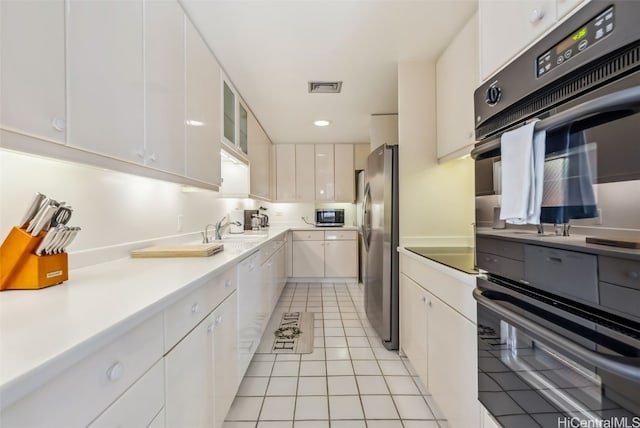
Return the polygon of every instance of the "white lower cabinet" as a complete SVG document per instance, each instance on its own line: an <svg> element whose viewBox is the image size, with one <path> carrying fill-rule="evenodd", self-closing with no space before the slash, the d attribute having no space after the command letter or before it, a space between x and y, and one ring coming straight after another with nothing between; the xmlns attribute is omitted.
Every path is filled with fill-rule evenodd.
<svg viewBox="0 0 640 428"><path fill-rule="evenodd" d="M266 297L265 302L267 313L270 315L276 305L282 291L286 283L285 269L286 269L285 253L286 249L281 241L278 248L268 259L262 266L262 286L265 290Z"/></svg>
<svg viewBox="0 0 640 428"><path fill-rule="evenodd" d="M214 360L213 337L213 321L212 317L207 317L165 356L166 378L166 427L196 427L213 426L213 364Z"/></svg>
<svg viewBox="0 0 640 428"><path fill-rule="evenodd" d="M238 305L240 309L238 316L239 354L239 361L238 372L240 377L244 376L253 355L259 343L262 332L262 325L266 322L267 318L264 302L265 298L264 290L261 286L262 276L261 277L260 253L256 252L239 263L238 268Z"/></svg>
<svg viewBox="0 0 640 428"><path fill-rule="evenodd" d="M237 337L237 325L234 320L237 309L236 293L234 293L200 323L165 356L166 384L166 427L221 427L225 416L239 385L239 379L236 364L238 356L236 343Z"/></svg>
<svg viewBox="0 0 640 428"><path fill-rule="evenodd" d="M162 315L157 315L142 323L61 373L45 384L25 397L7 407L3 407L0 413L0 426L8 428L48 427L46 428L86 426L90 423L142 377L163 355Z"/></svg>
<svg viewBox="0 0 640 428"><path fill-rule="evenodd" d="M475 320L475 313L468 310L469 305L474 305L470 286L436 269L420 263L401 255L400 296L400 347L409 359L440 409L444 414L452 428L460 428L480 426L480 411L477 395L477 326L468 316Z"/></svg>
<svg viewBox="0 0 640 428"><path fill-rule="evenodd" d="M337 240L335 241L325 241L325 255L324 259L325 269L324 275L327 277L356 277L358 268L357 251L356 240Z"/></svg>
<svg viewBox="0 0 640 428"><path fill-rule="evenodd" d="M477 329L475 325L439 299L435 297L428 296L429 319L428 356L429 390L449 421L452 427L468 427L477 425L478 410L477 393Z"/></svg>
<svg viewBox="0 0 640 428"><path fill-rule="evenodd" d="M140 379L103 413L88 426L91 428L110 428L114 427L127 428L136 428L149 426L155 419L164 406L164 360L160 360ZM161 426L164 426L164 419Z"/></svg>
<svg viewBox="0 0 640 428"><path fill-rule="evenodd" d="M214 375L214 423L213 427L218 428L222 426L227 413L236 395L241 379L238 373L238 336L237 332L238 322L237 318L238 310L237 293L232 293L212 314L213 321Z"/></svg>
<svg viewBox="0 0 640 428"><path fill-rule="evenodd" d="M428 386L428 331L427 292L415 282L403 274L400 274L400 334L401 348L403 352L411 362L413 366L425 385Z"/></svg>
<svg viewBox="0 0 640 428"><path fill-rule="evenodd" d="M302 278L344 277L352 278L357 277L358 272L357 247L357 232L352 230L340 231L293 231L292 238L292 276Z"/></svg>
<svg viewBox="0 0 640 428"><path fill-rule="evenodd" d="M312 240L299 241L293 240L293 267L292 272L294 277L325 277L324 269L325 265L324 244L324 240Z"/></svg>

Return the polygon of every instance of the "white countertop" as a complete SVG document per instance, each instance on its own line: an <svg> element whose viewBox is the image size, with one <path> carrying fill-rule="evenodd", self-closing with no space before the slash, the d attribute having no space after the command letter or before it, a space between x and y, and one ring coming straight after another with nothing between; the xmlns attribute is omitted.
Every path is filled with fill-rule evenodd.
<svg viewBox="0 0 640 428"><path fill-rule="evenodd" d="M226 250L211 257L193 258L133 259L125 258L71 270L68 282L41 290L13 290L0 293L0 408L18 399L116 338L140 322L156 314L194 289L210 277L222 272L256 251L264 244L290 230L311 230L311 226L276 226L259 232L262 236L238 246L228 245Z"/></svg>
<svg viewBox="0 0 640 428"><path fill-rule="evenodd" d="M398 247L398 252L429 267L452 277L462 283L466 284L472 289L476 287L476 275L466 273L438 262L429 259L412 252L403 247Z"/></svg>

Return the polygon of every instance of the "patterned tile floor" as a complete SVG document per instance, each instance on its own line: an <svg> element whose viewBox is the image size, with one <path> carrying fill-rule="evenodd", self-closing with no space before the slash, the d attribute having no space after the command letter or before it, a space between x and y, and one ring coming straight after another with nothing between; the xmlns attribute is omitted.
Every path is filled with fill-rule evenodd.
<svg viewBox="0 0 640 428"><path fill-rule="evenodd" d="M368 322L364 311L362 285L333 283L287 283L274 313L279 313L286 310L314 312L314 351L310 354L274 354L256 353L226 419L224 428L446 428L446 420L438 419L439 413L433 401L407 360L399 357L397 351L388 351L382 346L376 333Z"/></svg>

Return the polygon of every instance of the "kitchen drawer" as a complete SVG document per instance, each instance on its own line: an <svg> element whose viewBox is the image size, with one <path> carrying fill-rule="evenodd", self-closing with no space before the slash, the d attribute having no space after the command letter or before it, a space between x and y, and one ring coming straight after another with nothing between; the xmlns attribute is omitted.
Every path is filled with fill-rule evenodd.
<svg viewBox="0 0 640 428"><path fill-rule="evenodd" d="M638 307L638 302L640 302L640 290L630 288L622 287L615 285L602 282L599 283L600 301L601 305L632 316L639 320L640 320L640 307Z"/></svg>
<svg viewBox="0 0 640 428"><path fill-rule="evenodd" d="M598 303L598 287L597 256L578 252L567 251L532 245L525 245L525 280L532 285L544 290L567 297L575 298L592 303Z"/></svg>
<svg viewBox="0 0 640 428"><path fill-rule="evenodd" d="M211 283L207 285L210 289L211 299L213 303L213 308L217 307L220 304L231 294L237 289L237 267L235 264L233 267L212 279Z"/></svg>
<svg viewBox="0 0 640 428"><path fill-rule="evenodd" d="M357 231L347 231L333 230L331 231L324 231L324 240L357 240Z"/></svg>
<svg viewBox="0 0 640 428"><path fill-rule="evenodd" d="M144 322L61 373L46 384L0 412L0 426L8 428L48 427L46 428L86 426L92 421L132 385L150 368L161 359L163 351L162 336L162 313Z"/></svg>
<svg viewBox="0 0 640 428"><path fill-rule="evenodd" d="M265 263L284 243L284 240L274 240L270 241L263 246L260 250L261 256L261 263Z"/></svg>
<svg viewBox="0 0 640 428"><path fill-rule="evenodd" d="M324 231L299 231L293 231L292 236L294 241L324 241Z"/></svg>
<svg viewBox="0 0 640 428"><path fill-rule="evenodd" d="M477 262L478 268L502 276L507 277L511 279L518 280L524 279L524 262L492 254L477 252Z"/></svg>
<svg viewBox="0 0 640 428"><path fill-rule="evenodd" d="M637 289L640 289L640 261L635 261L631 260L600 256L599 259L599 264L600 280L605 281L612 284L616 284Z"/></svg>
<svg viewBox="0 0 640 428"><path fill-rule="evenodd" d="M91 428L109 428L116 427L129 428L145 427L149 425L164 406L164 359L161 359L140 379L103 413L88 426Z"/></svg>
<svg viewBox="0 0 640 428"><path fill-rule="evenodd" d="M164 353L168 352L173 347L194 327L214 309L215 303L211 294L210 283L207 283L200 286L188 295L164 310L165 338Z"/></svg>
<svg viewBox="0 0 640 428"><path fill-rule="evenodd" d="M230 294L237 288L237 277L236 266L229 269L222 274L217 275L200 286L188 295L172 305L164 311L165 323L165 340L164 353L168 352L173 347L194 327L203 319L219 304Z"/></svg>
<svg viewBox="0 0 640 428"><path fill-rule="evenodd" d="M476 243L476 247L478 252L493 254L512 259L519 260L524 260L524 249L523 251L524 244L498 239L478 237Z"/></svg>

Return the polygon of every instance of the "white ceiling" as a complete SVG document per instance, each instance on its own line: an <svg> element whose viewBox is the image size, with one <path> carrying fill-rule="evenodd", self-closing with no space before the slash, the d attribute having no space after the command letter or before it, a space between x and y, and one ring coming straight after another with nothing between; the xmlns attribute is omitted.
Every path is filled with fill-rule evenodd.
<svg viewBox="0 0 640 428"><path fill-rule="evenodd" d="M477 0L292 0L182 0L183 5L217 57L219 61L274 143L335 143L368 142L370 114L397 113L397 62L435 59L477 8ZM341 94L307 94L308 80L343 80ZM325 128L314 127L313 120L328 119L333 123Z"/></svg>

